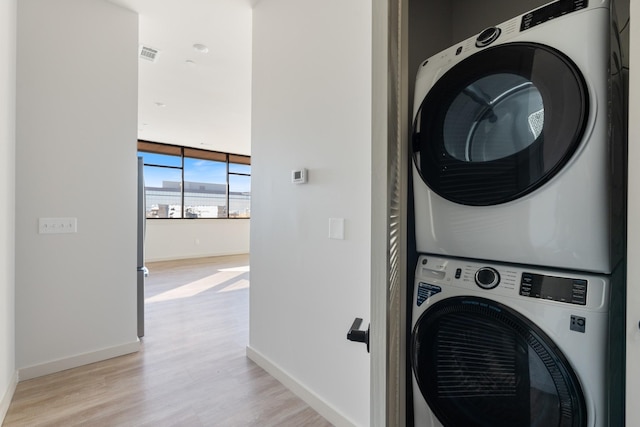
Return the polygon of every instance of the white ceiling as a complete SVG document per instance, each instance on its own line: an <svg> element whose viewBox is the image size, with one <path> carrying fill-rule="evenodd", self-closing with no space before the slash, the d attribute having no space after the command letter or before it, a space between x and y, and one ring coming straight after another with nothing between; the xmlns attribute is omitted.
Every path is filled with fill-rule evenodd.
<svg viewBox="0 0 640 427"><path fill-rule="evenodd" d="M139 43L159 50L156 62L139 59L139 80L138 135L139 139L241 154L250 154L251 60L252 0L109 0L139 14ZM208 47L208 53L197 52L193 44L202 44Z"/></svg>

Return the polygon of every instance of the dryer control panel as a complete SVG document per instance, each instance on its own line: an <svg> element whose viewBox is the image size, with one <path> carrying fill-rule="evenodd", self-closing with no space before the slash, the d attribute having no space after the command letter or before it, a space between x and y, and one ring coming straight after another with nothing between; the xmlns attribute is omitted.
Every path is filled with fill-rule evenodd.
<svg viewBox="0 0 640 427"><path fill-rule="evenodd" d="M526 30L535 26L546 22L552 19L588 7L588 0L573 0L571 1L557 1L530 12L522 16L520 31Z"/></svg>

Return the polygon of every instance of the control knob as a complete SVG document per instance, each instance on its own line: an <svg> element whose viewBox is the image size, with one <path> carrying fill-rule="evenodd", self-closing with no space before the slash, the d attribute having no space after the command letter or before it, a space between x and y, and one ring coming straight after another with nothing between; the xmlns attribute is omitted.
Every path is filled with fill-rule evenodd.
<svg viewBox="0 0 640 427"><path fill-rule="evenodd" d="M475 42L476 47L483 47L487 46L493 42L498 38L501 32L500 28L496 27L491 27L484 30L480 33L476 39L476 44Z"/></svg>
<svg viewBox="0 0 640 427"><path fill-rule="evenodd" d="M491 267L482 267L476 271L475 276L475 281L478 286L484 289L492 289L499 285L500 280L500 276L498 271Z"/></svg>

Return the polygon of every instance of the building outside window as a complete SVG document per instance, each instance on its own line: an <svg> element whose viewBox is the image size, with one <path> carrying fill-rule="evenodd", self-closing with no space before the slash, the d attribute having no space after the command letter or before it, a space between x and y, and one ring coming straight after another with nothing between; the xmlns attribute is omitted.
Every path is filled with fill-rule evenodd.
<svg viewBox="0 0 640 427"><path fill-rule="evenodd" d="M245 156L142 141L138 141L138 155L143 157L146 200L146 218L250 218L251 185L250 180L251 169L249 156Z"/></svg>

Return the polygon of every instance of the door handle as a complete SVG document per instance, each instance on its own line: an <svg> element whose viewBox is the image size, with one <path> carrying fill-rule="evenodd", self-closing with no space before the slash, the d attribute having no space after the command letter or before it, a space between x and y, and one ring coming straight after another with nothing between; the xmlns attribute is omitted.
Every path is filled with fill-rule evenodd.
<svg viewBox="0 0 640 427"><path fill-rule="evenodd" d="M368 353L370 352L369 345L369 335L370 325L368 326L366 331L359 329L362 323L363 319L359 318L355 318L355 319L349 330L347 334L347 339L354 342L360 342L366 344L366 348Z"/></svg>

